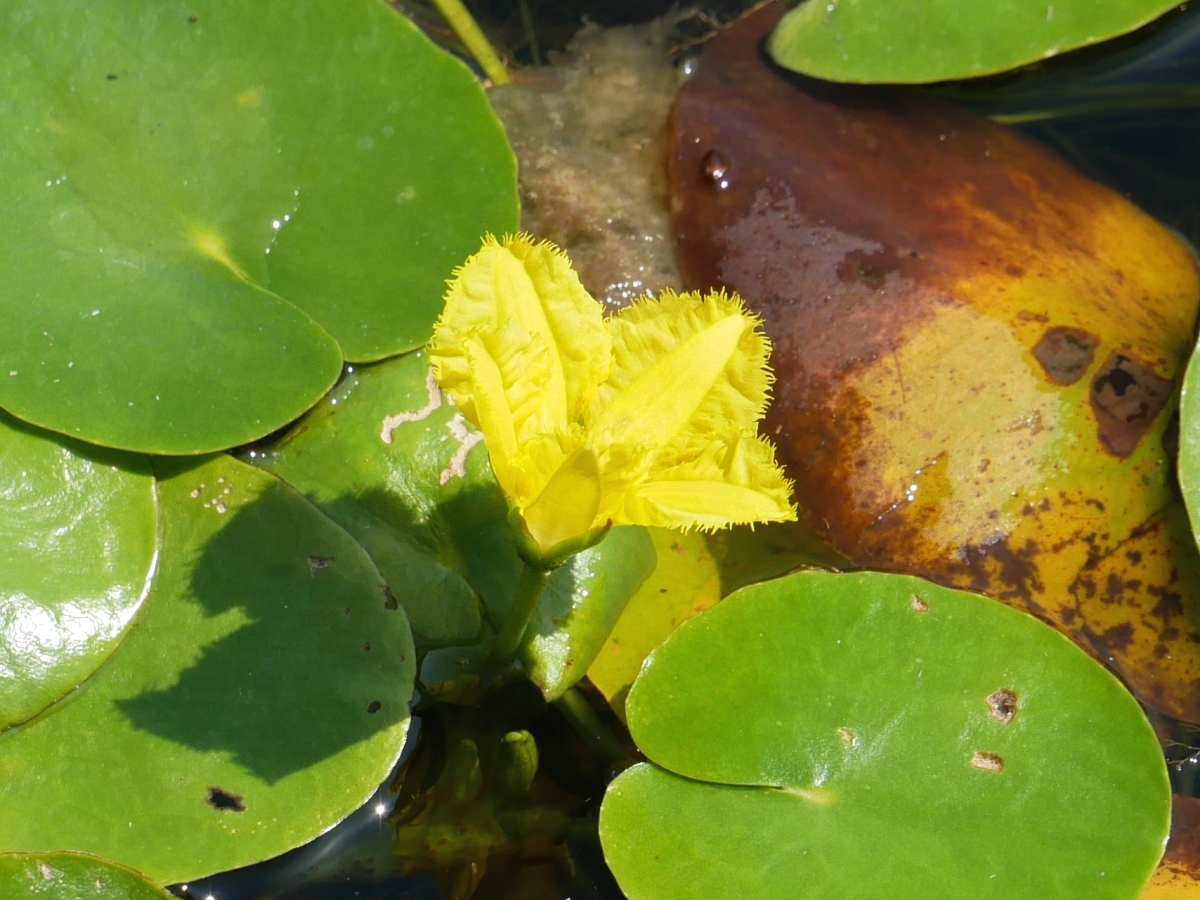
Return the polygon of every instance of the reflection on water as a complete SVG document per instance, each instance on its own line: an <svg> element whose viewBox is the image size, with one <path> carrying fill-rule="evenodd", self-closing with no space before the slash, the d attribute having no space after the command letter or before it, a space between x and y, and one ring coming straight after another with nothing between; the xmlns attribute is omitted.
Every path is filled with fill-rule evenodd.
<svg viewBox="0 0 1200 900"><path fill-rule="evenodd" d="M1126 38L1069 54L1014 73L967 84L940 87L936 90L973 110L992 117L1050 145L1084 173L1122 193L1196 244L1200 242L1200 179L1196 178L1197 154L1200 149L1200 6L1185 6Z"/></svg>
<svg viewBox="0 0 1200 900"><path fill-rule="evenodd" d="M494 689L485 706L459 706L416 695L410 733L398 765L361 808L321 837L276 859L171 888L182 900L456 900L519 897L525 900L621 900L621 894L604 863L597 832L597 811L607 782L631 760L632 746L617 747L622 762L616 765L577 734L557 707L549 706L527 680L521 679ZM513 734L520 734L533 751L535 771L527 765L531 754L512 754ZM514 778L514 758L526 761L524 777Z"/></svg>

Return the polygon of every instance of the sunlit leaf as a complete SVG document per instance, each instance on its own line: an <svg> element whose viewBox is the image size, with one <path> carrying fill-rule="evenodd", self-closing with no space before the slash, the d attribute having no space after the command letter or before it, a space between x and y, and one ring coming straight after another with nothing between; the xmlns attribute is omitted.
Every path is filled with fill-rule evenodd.
<svg viewBox="0 0 1200 900"><path fill-rule="evenodd" d="M156 510L153 482L148 461L143 457L83 445L28 426L0 412L0 565L0 732L12 724L27 720L83 682L111 655L141 607L149 588L157 551Z"/></svg>
<svg viewBox="0 0 1200 900"><path fill-rule="evenodd" d="M0 160L0 268L3 272L0 404L28 421L100 444L160 453L191 453L242 444L277 429L310 407L333 383L345 358L375 359L413 348L427 340L439 309L444 280L488 229L502 231L516 226L515 165L499 124L470 70L438 49L382 0L275 0L250 6L233 0L101 1L81 7L21 0L0 11L0 104L7 140Z"/></svg>
<svg viewBox="0 0 1200 900"><path fill-rule="evenodd" d="M985 598L897 575L804 573L743 589L683 625L652 655L626 701L630 731L649 760L619 775L605 795L600 822L605 854L623 890L633 900L681 900L698 897L888 897L1097 900L1136 898L1161 856L1170 817L1170 788L1158 741L1135 700L1114 677L1065 638L1032 617Z"/></svg>
<svg viewBox="0 0 1200 900"><path fill-rule="evenodd" d="M953 0L806 0L786 16L767 44L772 57L783 67L832 81L922 83L975 77L1007 70L1132 31L1177 6L1177 0L1055 0L983 0L969 4Z"/></svg>
<svg viewBox="0 0 1200 900"><path fill-rule="evenodd" d="M174 896L133 870L87 854L60 851L56 852L0 854L0 896L13 899L30 897L39 900L151 900L171 900Z"/></svg>
<svg viewBox="0 0 1200 900"><path fill-rule="evenodd" d="M273 857L318 835L363 803L395 762L407 731L415 654L404 613L388 605L381 577L359 545L300 496L270 475L222 455L206 462L160 461L157 486L163 533L158 575L137 625L117 652L72 699L38 720L0 735L3 811L0 817L0 851L71 847L127 864L166 884Z"/></svg>

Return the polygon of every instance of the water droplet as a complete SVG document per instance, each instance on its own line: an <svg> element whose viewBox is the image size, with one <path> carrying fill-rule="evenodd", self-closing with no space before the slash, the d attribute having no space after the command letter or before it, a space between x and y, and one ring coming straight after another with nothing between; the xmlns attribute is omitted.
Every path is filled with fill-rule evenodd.
<svg viewBox="0 0 1200 900"><path fill-rule="evenodd" d="M728 188L729 184L730 162L720 151L710 150L702 159L702 170L704 179L722 189Z"/></svg>

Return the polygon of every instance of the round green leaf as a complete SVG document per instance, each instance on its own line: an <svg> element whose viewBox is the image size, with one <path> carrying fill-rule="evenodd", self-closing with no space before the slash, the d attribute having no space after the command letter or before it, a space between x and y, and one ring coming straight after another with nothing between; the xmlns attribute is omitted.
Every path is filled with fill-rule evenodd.
<svg viewBox="0 0 1200 900"><path fill-rule="evenodd" d="M806 0L785 16L768 41L768 50L778 64L801 73L833 81L865 83L923 83L980 76L1007 70L1132 31L1178 5L1178 0L988 0L968 4L958 0Z"/></svg>
<svg viewBox="0 0 1200 900"><path fill-rule="evenodd" d="M145 458L62 440L0 413L0 518L0 693L0 730L29 719L86 680L114 652L149 592L157 551L156 512L153 479Z"/></svg>
<svg viewBox="0 0 1200 900"><path fill-rule="evenodd" d="M0 767L4 813L0 817L0 851L71 847L119 861L168 884L270 858L317 836L365 801L395 761L407 731L414 656L405 616L388 603L379 574L359 545L300 496L268 474L223 456L201 463L161 462L158 487L163 532L159 574L137 625L116 654L69 703L38 720L0 735Z"/></svg>
<svg viewBox="0 0 1200 900"><path fill-rule="evenodd" d="M507 503L492 474L482 438L442 394L432 376L424 353L416 353L349 372L341 384L299 425L268 450L249 453L248 460L282 477L353 535L370 554L408 616L419 647L467 644L480 639L486 614L498 622L506 612L515 588L519 562L507 521Z"/></svg>
<svg viewBox="0 0 1200 900"><path fill-rule="evenodd" d="M160 453L193 453L245 443L281 427L314 403L336 379L343 357L372 360L417 346L429 336L450 270L476 248L482 232L516 227L515 162L482 90L465 66L435 47L382 0L276 0L252 6L232 0L100 1L66 14L56 4L19 0L0 11L0 108L7 138L0 160L0 270L5 272L0 302L8 326L0 336L0 404L26 420L101 444Z"/></svg>
<svg viewBox="0 0 1200 900"><path fill-rule="evenodd" d="M0 896L7 898L36 898L40 900L173 900L172 895L133 870L87 854L65 851L61 852L0 854Z"/></svg>
<svg viewBox="0 0 1200 900"><path fill-rule="evenodd" d="M601 834L607 859L630 900L685 898L895 897L1090 900L1133 900L1152 873L1168 833L1171 789L1156 738L1136 702L1116 679L1061 635L1029 616L981 597L894 575L805 573L744 589L679 628L651 657L628 697L626 708L632 734L653 764L637 765L613 781L602 805Z"/></svg>

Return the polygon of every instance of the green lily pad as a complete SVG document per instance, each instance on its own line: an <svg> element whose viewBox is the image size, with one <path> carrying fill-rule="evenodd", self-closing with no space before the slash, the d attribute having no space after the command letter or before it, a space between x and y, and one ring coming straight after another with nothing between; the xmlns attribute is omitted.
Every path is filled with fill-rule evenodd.
<svg viewBox="0 0 1200 900"><path fill-rule="evenodd" d="M146 458L65 441L0 413L0 529L0 685L0 732L11 725L28 720L86 680L116 649L150 589L157 551L156 510L153 479Z"/></svg>
<svg viewBox="0 0 1200 900"><path fill-rule="evenodd" d="M778 64L804 74L833 81L865 83L923 83L975 77L1000 72L1127 33L1151 21L1178 5L1178 0L992 0L964 4L961 0L806 0L785 16L766 44L771 55Z"/></svg>
<svg viewBox="0 0 1200 900"><path fill-rule="evenodd" d="M450 270L476 248L482 232L512 230L517 224L515 161L482 90L465 66L438 49L382 0L285 0L249 5L231 0L101 1L65 13L60 4L18 0L0 11L0 106L8 142L0 161L0 268L5 274L0 301L7 325L0 337L0 404L27 421L100 444L158 453L194 453L242 444L279 428L311 406L335 381L343 359L376 359L418 346L428 338Z"/></svg>
<svg viewBox="0 0 1200 900"><path fill-rule="evenodd" d="M0 896L7 898L36 898L40 900L173 900L173 896L132 869L83 853L60 851L61 852L0 854Z"/></svg>
<svg viewBox="0 0 1200 900"><path fill-rule="evenodd" d="M1157 740L1136 702L1115 678L1061 635L1031 617L988 599L896 575L804 573L743 589L681 627L652 655L626 701L630 732L652 763L636 765L613 781L603 802L600 825L605 855L630 900L689 898L889 897L1096 900L1135 899L1155 868L1169 830L1170 788Z"/></svg>
<svg viewBox="0 0 1200 900"><path fill-rule="evenodd" d="M415 662L404 613L389 606L378 571L356 543L294 491L265 473L224 456L202 462L160 461L157 484L163 534L159 573L137 626L86 687L52 714L0 735L4 812L0 817L0 851L70 847L119 861L162 883L183 881L273 857L321 833L365 801L396 760L407 731Z"/></svg>

